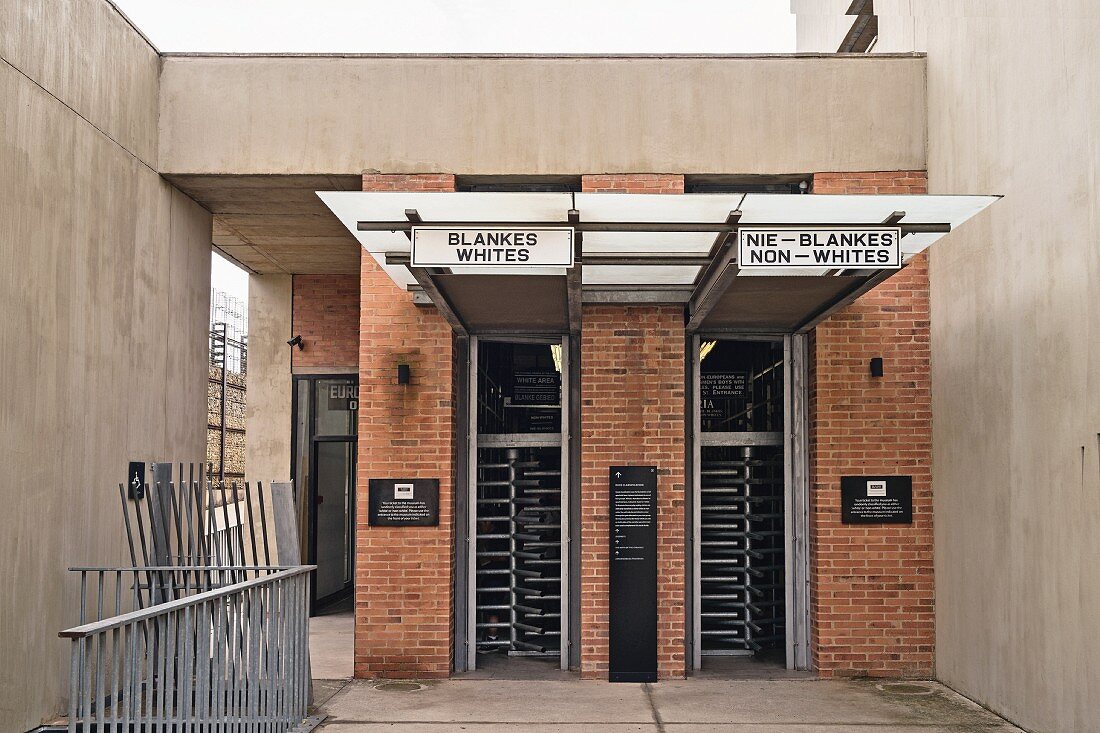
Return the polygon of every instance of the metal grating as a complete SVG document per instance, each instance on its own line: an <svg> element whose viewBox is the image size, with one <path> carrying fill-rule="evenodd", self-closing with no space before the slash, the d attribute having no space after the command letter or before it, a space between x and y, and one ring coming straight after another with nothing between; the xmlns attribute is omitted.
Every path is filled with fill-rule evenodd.
<svg viewBox="0 0 1100 733"><path fill-rule="evenodd" d="M702 649L704 654L736 653L742 651L756 652L782 645L784 641L784 602L785 598L783 508L783 456L781 447L768 446L703 448L701 471L701 558L700 563L701 595L700 614Z"/></svg>
<svg viewBox="0 0 1100 733"><path fill-rule="evenodd" d="M476 529L476 614L477 648L480 653L503 651L511 655L559 655L561 646L561 477L559 448L483 448L478 450Z"/></svg>

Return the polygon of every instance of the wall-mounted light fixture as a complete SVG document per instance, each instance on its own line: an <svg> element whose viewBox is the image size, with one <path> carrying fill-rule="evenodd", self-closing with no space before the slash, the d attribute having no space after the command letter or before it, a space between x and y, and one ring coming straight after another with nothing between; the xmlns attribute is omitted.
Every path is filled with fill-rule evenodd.
<svg viewBox="0 0 1100 733"><path fill-rule="evenodd" d="M408 385L411 381L411 369L409 364L399 364L397 368L398 385Z"/></svg>
<svg viewBox="0 0 1100 733"><path fill-rule="evenodd" d="M879 378L884 376L884 365L882 357L875 357L870 360L870 375L873 377Z"/></svg>
<svg viewBox="0 0 1100 733"><path fill-rule="evenodd" d="M298 350L303 350L303 341L302 336L299 334L286 342L290 346L297 346Z"/></svg>

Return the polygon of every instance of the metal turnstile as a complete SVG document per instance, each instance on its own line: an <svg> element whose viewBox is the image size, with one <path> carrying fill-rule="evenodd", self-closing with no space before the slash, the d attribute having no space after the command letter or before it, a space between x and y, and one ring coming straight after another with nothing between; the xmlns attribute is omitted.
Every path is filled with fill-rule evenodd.
<svg viewBox="0 0 1100 733"><path fill-rule="evenodd" d="M783 456L781 447L763 446L721 446L702 449L700 510L701 514L700 603L701 645L703 654L732 654L761 651L784 645L785 600Z"/></svg>
<svg viewBox="0 0 1100 733"><path fill-rule="evenodd" d="M476 643L478 652L505 651L510 655L536 655L559 656L561 648L561 583L562 573L560 448L480 448L478 452L476 505L475 612Z"/></svg>

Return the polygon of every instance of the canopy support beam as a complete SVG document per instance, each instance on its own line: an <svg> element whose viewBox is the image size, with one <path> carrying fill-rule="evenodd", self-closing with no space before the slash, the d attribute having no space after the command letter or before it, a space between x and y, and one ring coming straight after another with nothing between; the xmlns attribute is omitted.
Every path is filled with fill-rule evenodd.
<svg viewBox="0 0 1100 733"><path fill-rule="evenodd" d="M578 232L646 232L669 233L734 233L738 227L727 223L705 222L578 222L574 225L567 221L543 221L531 222L509 221L442 221L434 222L384 221L358 221L357 231L384 231L408 233L417 225L445 228L503 228L507 229L550 228L573 228ZM868 223L848 222L802 223L762 224L754 224L754 226L788 226L794 228L866 228ZM928 223L901 224L902 233L950 233L950 224Z"/></svg>
<svg viewBox="0 0 1100 733"><path fill-rule="evenodd" d="M582 270L583 264L581 260L583 236L582 232L575 230L573 239L574 257L574 266L568 270L566 275L567 291L567 308L569 332L572 336L581 334L582 316ZM575 226L580 222L580 216L579 211L571 208L568 213L568 222Z"/></svg>
<svg viewBox="0 0 1100 733"><path fill-rule="evenodd" d="M698 330L704 320L721 298L739 271L735 261L736 253L734 243L738 224L742 216L740 209L729 212L725 224L729 229L717 237L711 251L711 260L697 280L691 297L688 304L688 314L686 330L689 334Z"/></svg>
<svg viewBox="0 0 1100 733"><path fill-rule="evenodd" d="M431 273L428 269L406 265L408 270L424 292L435 305L439 312L458 336L465 337L469 335L468 329L453 307L440 290ZM405 214L411 224L421 223L421 218L416 209L406 209ZM411 227L404 233L411 239Z"/></svg>

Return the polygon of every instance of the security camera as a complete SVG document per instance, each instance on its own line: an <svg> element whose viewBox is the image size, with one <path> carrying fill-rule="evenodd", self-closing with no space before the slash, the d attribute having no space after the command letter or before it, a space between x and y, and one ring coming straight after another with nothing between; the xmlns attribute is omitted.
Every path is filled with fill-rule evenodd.
<svg viewBox="0 0 1100 733"><path fill-rule="evenodd" d="M297 346L299 350L303 350L303 342L301 334L295 336L291 339L286 342L290 346Z"/></svg>

